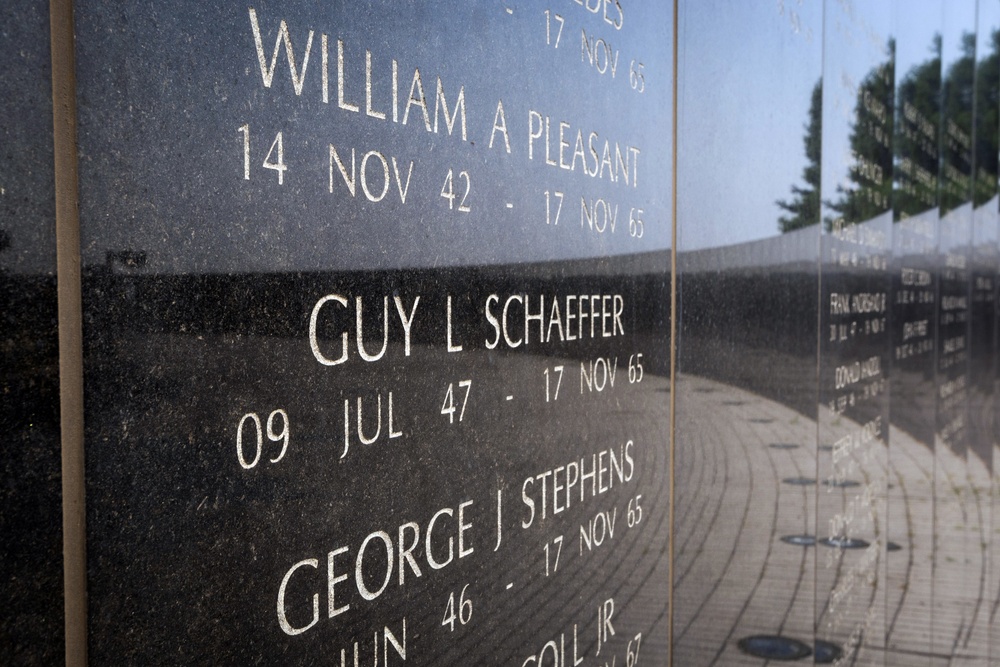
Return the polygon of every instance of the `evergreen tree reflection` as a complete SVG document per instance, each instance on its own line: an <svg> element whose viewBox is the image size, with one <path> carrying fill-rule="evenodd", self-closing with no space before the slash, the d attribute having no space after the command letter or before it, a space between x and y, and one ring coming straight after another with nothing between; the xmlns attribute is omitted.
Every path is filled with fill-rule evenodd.
<svg viewBox="0 0 1000 667"><path fill-rule="evenodd" d="M784 233L816 224L820 218L821 155L822 119L822 78L813 87L804 143L807 164L803 171L804 188L793 184L791 188L793 196L791 200L778 200L777 205L792 215L779 217L779 229Z"/></svg>
<svg viewBox="0 0 1000 667"><path fill-rule="evenodd" d="M1000 29L991 33L989 42L991 47L989 55L980 59L976 69L976 139L974 155L976 175L973 192L974 206L981 206L994 197L997 191L998 163L1000 124Z"/></svg>
<svg viewBox="0 0 1000 667"><path fill-rule="evenodd" d="M941 147L941 172L940 205L943 214L971 200L973 104L975 75L975 34L967 33L962 36L960 57L952 62L944 78L942 90L943 108Z"/></svg>
<svg viewBox="0 0 1000 667"><path fill-rule="evenodd" d="M895 42L887 44L888 60L871 70L858 87L850 145L853 162L846 185L838 185L836 199L823 202L847 223L867 221L893 206L897 220L921 213L939 204L945 213L968 200L969 155L973 122L973 96L980 112L976 119L975 165L977 174L973 197L977 206L994 197L999 145L996 128L1000 125L1000 30L991 34L991 54L976 65L974 34L963 35L961 55L941 78L941 36L936 34L929 48L930 58L908 70L893 96ZM820 196L822 137L822 81L818 81L813 89L803 141L807 163L802 174L803 185L791 185L792 197L775 202L789 214L779 217L779 230L784 233L816 224L820 219ZM938 174L941 165L946 169L939 189ZM826 219L826 226L829 230L832 220Z"/></svg>
<svg viewBox="0 0 1000 667"><path fill-rule="evenodd" d="M895 42L891 39L885 48L890 58L871 70L862 81L858 88L850 140L852 163L848 176L849 186L837 185L837 200L825 203L847 224L870 220L889 209L891 204L892 182L890 176L892 164L892 148L894 65ZM829 231L833 221L828 219L824 222Z"/></svg>
<svg viewBox="0 0 1000 667"><path fill-rule="evenodd" d="M931 58L911 68L900 83L897 92L896 117L894 180L894 216L896 220L902 219L918 214L935 206L937 202L938 148L938 133L940 114L941 68L941 35L935 35L930 48Z"/></svg>

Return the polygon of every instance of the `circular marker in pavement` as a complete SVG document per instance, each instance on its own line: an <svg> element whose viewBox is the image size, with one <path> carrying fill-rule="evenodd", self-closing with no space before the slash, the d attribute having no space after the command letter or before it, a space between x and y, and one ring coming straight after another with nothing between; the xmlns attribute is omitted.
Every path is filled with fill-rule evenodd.
<svg viewBox="0 0 1000 667"><path fill-rule="evenodd" d="M842 537L835 537L831 538L824 538L818 541L825 546L843 549L860 549L870 546L868 542L862 539Z"/></svg>
<svg viewBox="0 0 1000 667"><path fill-rule="evenodd" d="M838 645L822 640L816 640L814 650L814 664L830 664L839 660L843 655L843 651Z"/></svg>
<svg viewBox="0 0 1000 667"><path fill-rule="evenodd" d="M789 450L796 449L800 447L800 445L792 443L773 443L768 446L775 449L784 450Z"/></svg>
<svg viewBox="0 0 1000 667"><path fill-rule="evenodd" d="M838 488L851 488L860 486L859 482L852 480L831 480L827 479L823 481L824 485L833 487Z"/></svg>
<svg viewBox="0 0 1000 667"><path fill-rule="evenodd" d="M898 551L902 550L902 546L894 542L887 542L887 551L891 552Z"/></svg>
<svg viewBox="0 0 1000 667"><path fill-rule="evenodd" d="M792 638L773 635L755 635L738 640L737 645L741 651L752 656L765 659L790 661L805 658L811 655L812 651L808 645L801 641Z"/></svg>
<svg viewBox="0 0 1000 667"><path fill-rule="evenodd" d="M815 536L802 534L803 535L787 535L780 538L782 542L798 546L813 546L816 544L816 540Z"/></svg>
<svg viewBox="0 0 1000 667"><path fill-rule="evenodd" d="M804 477L792 477L788 478L784 478L782 481L787 484L793 485L808 486L813 485L817 482L815 479Z"/></svg>

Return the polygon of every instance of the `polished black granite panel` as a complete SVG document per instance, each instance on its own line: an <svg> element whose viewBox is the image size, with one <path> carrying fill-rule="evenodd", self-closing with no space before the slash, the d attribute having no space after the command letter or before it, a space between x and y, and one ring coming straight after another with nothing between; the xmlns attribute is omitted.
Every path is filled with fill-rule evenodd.
<svg viewBox="0 0 1000 667"><path fill-rule="evenodd" d="M542 651L546 642L579 633L579 656L597 654L597 604L614 598L615 617L630 639L641 633L654 656L665 637L664 595L667 496L664 307L641 306L665 302L661 254L607 266L586 262L452 270L208 276L91 276L87 303L104 314L91 325L118 334L95 341L87 359L92 373L111 380L88 394L92 453L89 469L91 534L115 537L90 541L92 655L97 662L167 655L170 661L197 661L206 656L261 656L268 662L358 648L370 660L373 628L388 627L402 643L405 618L408 658L422 664L448 664L482 649L501 663ZM532 314L540 302L593 292L599 284L610 316L596 319L595 338L578 319L546 331L526 320L519 299L527 293ZM469 627L442 625L451 595L463 591L471 602ZM318 312L315 344L326 361L348 354L343 366L324 366L310 347L311 312ZM356 345L357 298L372 334ZM395 310L397 297L414 316L408 337ZM220 305L243 305L237 318L218 317ZM329 580L347 575L328 604ZM323 299L329 294L347 295L350 306ZM359 357L361 350L385 357L367 364ZM388 343L381 337L388 294ZM604 652L627 649L620 635Z"/></svg>
<svg viewBox="0 0 1000 667"><path fill-rule="evenodd" d="M678 256L679 337L676 394L674 568L674 665L763 664L768 657L808 658L829 648L815 643L816 557L816 544L818 264L820 225L823 9L822 5L681 2L679 18ZM732 58L732 44L740 44L740 58Z"/></svg>
<svg viewBox="0 0 1000 667"><path fill-rule="evenodd" d="M887 583L887 454L889 414L888 372L890 359L888 258L891 251L892 151L894 93L892 17L889 3L862 5L829 3L824 22L825 35L822 134L822 235L820 241L820 302L818 443L817 479L824 486L817 491L817 534L822 548L816 552L816 638L836 647L844 660L876 665L884 660Z"/></svg>
<svg viewBox="0 0 1000 667"><path fill-rule="evenodd" d="M993 561L993 458L996 441L997 104L996 7L989 3L855 3L830 0L821 8L791 3L735 10L680 3L678 201L679 340L676 396L675 657L683 664L755 664L778 658L844 664L988 664L995 625L996 571ZM718 45L741 44L736 60ZM787 22L788 35L778 33L779 17Z"/></svg>
<svg viewBox="0 0 1000 667"><path fill-rule="evenodd" d="M998 366L999 312L1000 1L677 2L679 49L674 63L671 4L584 0L543 6L536 3L229 3L76 1L76 44L84 320L88 637L89 664L272 664L759 665L781 660L844 665L991 665L1000 653ZM8 57L0 81L0 264L4 309L3 424L14 439L4 458L1 663L58 664L63 661L57 330L47 6L17 0L0 8L0 43ZM678 236L676 293L671 295L671 232ZM672 295L678 304L678 340L669 340Z"/></svg>
<svg viewBox="0 0 1000 667"><path fill-rule="evenodd" d="M81 0L76 3L84 266L104 265L123 251L145 252L143 271L175 273L262 272L478 265L628 254L669 246L669 192L671 81L669 7L620 9L613 2L596 14L580 4L547 10L532 3L480 4L441 1L405 9L383 0L359 8L347 3L272 2L221 7L191 0L120 7L115 1Z"/></svg>
<svg viewBox="0 0 1000 667"><path fill-rule="evenodd" d="M931 641L934 531L934 474L935 356L938 280L936 251L938 229L937 188L940 112L940 18L944 10L939 0L929 0L914 8L903 2L894 3L896 30L896 118L894 142L892 258L891 263L891 341L888 539L902 548L887 563L888 596L887 639L887 665L933 665Z"/></svg>
<svg viewBox="0 0 1000 667"><path fill-rule="evenodd" d="M1000 458L998 428L998 344L998 272L1000 268L1000 206L998 202L998 157L1000 153L1000 13L1000 3L979 3L976 36L975 113L975 140L973 158L973 239L971 268L972 294L970 306L970 478L976 497L989 500L980 504L981 510L977 515L982 546L988 553L986 573L980 572L980 611L975 620L977 641L973 648L993 662L1000 658L1000 624L995 622L995 610L1000 599L1000 565L995 555L999 545L1000 511L997 505Z"/></svg>
<svg viewBox="0 0 1000 667"><path fill-rule="evenodd" d="M55 270L56 262L48 3L31 0L13 0L0 6L0 50L4 55L3 71L0 75L0 427L5 435L4 452L0 459L0 643L0 660L6 664L45 665L58 663L63 657L63 609L57 317Z"/></svg>
<svg viewBox="0 0 1000 667"><path fill-rule="evenodd" d="M938 182L940 219L937 250L938 274L937 325L935 349L935 535L933 592L934 608L930 646L934 653L966 654L970 650L971 632L979 607L983 554L978 513L979 499L971 487L968 474L970 441L969 373L971 278L970 270L972 235L972 159L976 2L948 3L941 30L941 108L940 167ZM947 563L959 563L961 567L947 567Z"/></svg>
<svg viewBox="0 0 1000 667"><path fill-rule="evenodd" d="M664 663L668 652L670 139L672 17L668 5L570 3L546 8L533 3L328 4L263 2L226 7L196 2L128 4L83 0L76 11L85 343L89 644L92 664L353 664L489 664Z"/></svg>

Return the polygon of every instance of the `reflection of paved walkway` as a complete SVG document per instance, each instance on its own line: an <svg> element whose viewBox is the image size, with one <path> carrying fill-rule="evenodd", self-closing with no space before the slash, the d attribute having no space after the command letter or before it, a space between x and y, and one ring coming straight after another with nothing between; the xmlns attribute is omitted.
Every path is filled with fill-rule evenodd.
<svg viewBox="0 0 1000 667"><path fill-rule="evenodd" d="M843 551L828 560L829 546L803 547L782 542L782 536L828 534L828 525L816 526L816 497L828 490L817 483L817 423L778 403L714 381L688 376L677 379L675 574L675 665L761 665L766 661L741 653L735 642L755 634L784 635L813 645L815 617L824 625L832 590L823 590L859 566L866 550ZM992 606L981 592L987 580L983 546L990 532L981 528L989 518L988 489L969 490L963 480L946 496L938 482L938 503L933 503L935 454L898 429L891 429L888 478L888 522L888 539L902 548L879 555L878 579L862 583L849 608L851 615L836 631L819 634L846 644L851 630L861 624L865 609L875 609L879 617L870 626L879 638L867 638L857 664L911 665L986 664L988 618ZM868 467L868 477L885 479L886 448L880 446ZM937 467L952 470L964 466L964 462L939 449ZM938 569L931 570L935 513L938 530ZM834 575L827 568L827 560L836 561ZM932 621L932 577L935 583Z"/></svg>

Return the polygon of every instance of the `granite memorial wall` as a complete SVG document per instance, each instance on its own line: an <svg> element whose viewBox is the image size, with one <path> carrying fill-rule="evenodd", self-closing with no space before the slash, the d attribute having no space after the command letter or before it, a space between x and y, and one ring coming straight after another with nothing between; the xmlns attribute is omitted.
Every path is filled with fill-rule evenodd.
<svg viewBox="0 0 1000 667"><path fill-rule="evenodd" d="M996 663L997 582L996 445L997 106L1000 8L995 2L931 2L681 3L678 27L677 310L673 556L674 664L760 664L769 659L832 664L927 665Z"/></svg>
<svg viewBox="0 0 1000 667"><path fill-rule="evenodd" d="M13 436L3 455L0 662L19 665L224 664L444 665L756 665L779 659L821 664L992 664L1000 653L1000 577L996 402L1000 249L1000 4L994 0L708 2L609 0L471 2L140 2L11 0L0 8L0 243L3 430Z"/></svg>
<svg viewBox="0 0 1000 667"><path fill-rule="evenodd" d="M5 71L0 77L0 284L0 342L0 422L8 440L0 467L0 563L0 602L5 610L0 628L0 653L9 664L56 664L63 657L62 499L60 489L59 343L57 336L56 252L51 69L47 4L28 0L13 0L0 11L0 49L4 53Z"/></svg>

